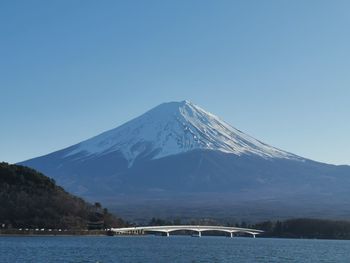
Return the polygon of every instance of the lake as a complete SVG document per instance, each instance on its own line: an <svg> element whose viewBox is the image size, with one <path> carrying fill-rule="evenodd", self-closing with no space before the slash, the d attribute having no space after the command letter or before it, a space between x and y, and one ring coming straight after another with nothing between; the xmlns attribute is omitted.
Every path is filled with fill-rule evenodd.
<svg viewBox="0 0 350 263"><path fill-rule="evenodd" d="M350 241L328 240L275 239L238 237L234 238L218 237L210 237L206 236L199 238L187 236L172 236L168 237L154 236L102 237L83 237L79 236L65 237L0 237L0 263L29 262L92 262L96 263L115 262L140 262L144 263L171 262L250 262L279 262L350 262Z"/></svg>

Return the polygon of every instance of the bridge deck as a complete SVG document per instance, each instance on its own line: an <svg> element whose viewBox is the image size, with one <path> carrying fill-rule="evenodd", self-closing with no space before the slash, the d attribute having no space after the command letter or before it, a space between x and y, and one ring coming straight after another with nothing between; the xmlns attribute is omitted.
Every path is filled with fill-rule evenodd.
<svg viewBox="0 0 350 263"><path fill-rule="evenodd" d="M244 228L233 227L217 226L211 226L191 225L170 225L166 226L142 226L138 227L118 228L112 228L111 230L117 233L128 233L149 232L159 232L166 233L168 237L170 232L179 231L193 231L197 232L200 237L202 232L211 231L219 231L223 232L230 233L231 237L233 236L233 233L243 233L250 234L254 237L259 234L263 233L265 231L260 230Z"/></svg>

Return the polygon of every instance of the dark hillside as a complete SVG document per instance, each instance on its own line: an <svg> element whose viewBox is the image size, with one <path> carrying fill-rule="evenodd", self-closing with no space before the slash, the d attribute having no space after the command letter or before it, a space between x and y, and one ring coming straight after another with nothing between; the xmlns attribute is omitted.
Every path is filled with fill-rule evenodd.
<svg viewBox="0 0 350 263"><path fill-rule="evenodd" d="M56 185L54 180L47 177L33 169L24 166L16 165L10 165L6 163L0 163L0 224L8 227L21 228L19 227L36 228L86 228L90 226L99 227L119 226L124 224L122 220L113 216L105 209L103 209L99 203L93 205L86 202L82 199L68 193L61 187Z"/></svg>

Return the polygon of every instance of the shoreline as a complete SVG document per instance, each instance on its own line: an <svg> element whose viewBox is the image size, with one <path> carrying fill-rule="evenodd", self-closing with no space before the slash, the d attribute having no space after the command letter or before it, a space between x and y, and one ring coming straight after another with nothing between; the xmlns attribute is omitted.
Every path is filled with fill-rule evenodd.
<svg viewBox="0 0 350 263"><path fill-rule="evenodd" d="M104 237L108 236L119 237L137 237L152 236L154 235L140 234L126 234L120 235L122 234L112 235L106 233L109 231L102 231L105 233L97 233L75 234L69 233L55 234L44 233L32 234L17 234L13 233L11 234L7 233L7 234L0 233L0 238L3 237ZM266 236L262 236L258 237L257 235L257 238L262 239L281 239L302 240L324 240L345 241L350 241L350 239L346 239L324 238L316 238L286 237ZM225 236L209 235L201 237L220 237L225 238ZM184 235L178 234L180 235L172 235L175 236L185 236L192 237L188 235ZM243 236L237 236L232 239L238 238Z"/></svg>
<svg viewBox="0 0 350 263"><path fill-rule="evenodd" d="M45 230L37 230L31 229L27 230L9 229L1 229L0 232L0 237L3 236L109 236L111 235L110 231L106 230L49 230L51 231Z"/></svg>

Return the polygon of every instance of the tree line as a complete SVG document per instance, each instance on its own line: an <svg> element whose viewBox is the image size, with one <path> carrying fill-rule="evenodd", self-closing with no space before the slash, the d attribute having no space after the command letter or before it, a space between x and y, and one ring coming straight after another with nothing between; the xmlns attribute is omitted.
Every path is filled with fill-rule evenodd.
<svg viewBox="0 0 350 263"><path fill-rule="evenodd" d="M250 228L266 231L259 237L294 238L327 239L345 239L350 240L350 221L306 218L297 218L293 219L270 221L266 221L258 223L236 222L228 222L224 224L214 220L197 220L193 220L182 222L183 224L196 225L223 225L231 227ZM175 220L168 219L152 218L148 223L148 225L181 225L181 219L173 219Z"/></svg>

